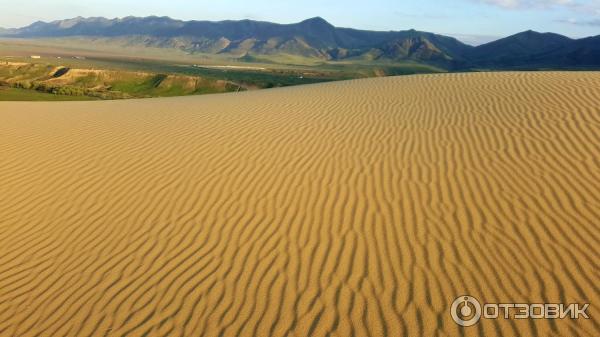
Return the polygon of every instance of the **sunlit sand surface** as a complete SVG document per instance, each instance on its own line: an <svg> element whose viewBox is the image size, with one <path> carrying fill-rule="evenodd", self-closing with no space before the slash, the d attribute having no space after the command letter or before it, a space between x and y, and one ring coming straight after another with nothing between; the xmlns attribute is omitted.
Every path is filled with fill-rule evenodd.
<svg viewBox="0 0 600 337"><path fill-rule="evenodd" d="M67 336L563 336L600 336L600 73L482 73L414 76L360 80L244 93L178 98L103 102L35 103L0 103L0 337ZM484 320L470 329L457 326L450 316L450 305L458 295L470 294L482 302L591 303L589 320Z"/></svg>

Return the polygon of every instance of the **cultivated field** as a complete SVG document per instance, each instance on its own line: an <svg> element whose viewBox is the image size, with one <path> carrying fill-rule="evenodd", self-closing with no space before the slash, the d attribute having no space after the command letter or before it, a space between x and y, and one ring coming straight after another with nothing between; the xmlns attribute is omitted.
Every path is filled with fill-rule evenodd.
<svg viewBox="0 0 600 337"><path fill-rule="evenodd" d="M204 96L104 102L0 103L0 336L424 336L600 336L600 73L549 73L486 73L427 75L359 80L260 91ZM484 320L470 329L457 326L450 316L450 305L458 295L470 294L483 302L591 303L589 320Z"/></svg>

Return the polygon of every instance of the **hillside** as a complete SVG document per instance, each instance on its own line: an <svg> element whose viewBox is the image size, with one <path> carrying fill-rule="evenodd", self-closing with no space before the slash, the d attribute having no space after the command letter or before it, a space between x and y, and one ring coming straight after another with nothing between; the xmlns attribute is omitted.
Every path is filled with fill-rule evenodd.
<svg viewBox="0 0 600 337"><path fill-rule="evenodd" d="M546 54L560 49L569 44L572 40L564 36L551 33L540 33L532 31L528 31L485 44L473 49L468 56L470 61L474 62L481 65L504 65L513 66L525 63L531 61L534 55Z"/></svg>
<svg viewBox="0 0 600 337"><path fill-rule="evenodd" d="M527 31L515 35L482 45L469 51L465 56L469 66L486 67L496 69L549 67L547 68L594 67L600 66L600 36L578 40L552 33L540 33L532 31Z"/></svg>
<svg viewBox="0 0 600 337"><path fill-rule="evenodd" d="M557 69L600 68L600 36L578 39L572 39L558 34L527 31L476 47L467 45L454 38L432 33L413 30L380 32L336 27L319 17L292 24L280 24L250 20L213 22L209 21L184 21L163 17L128 17L115 19L78 17L72 19L50 22L38 22L23 28L0 31L0 36L31 39L86 39L90 44L107 45L117 45L123 48L146 47L172 49L192 55L207 56L225 56L242 61L257 60L261 62L286 63L342 62L390 64L412 62L450 70L493 69Z"/></svg>
<svg viewBox="0 0 600 337"><path fill-rule="evenodd" d="M455 61L460 59L471 47L464 44L453 38L430 33L411 30L395 32L377 32L335 27L321 18L313 18L294 24L279 24L247 20L214 22L204 21L181 21L163 17L128 17L120 19L90 18L77 18L47 23L38 22L26 27L5 32L4 36L27 38L47 38L85 36L92 38L115 38L122 44L128 43L152 47L175 48L191 53L228 54L239 58L249 54L260 55L288 54L324 60L362 59L367 60L389 60L393 61L412 60L449 66ZM127 42L122 41L124 36L129 37Z"/></svg>
<svg viewBox="0 0 600 337"><path fill-rule="evenodd" d="M32 63L0 61L0 88L4 87L27 90L63 96L87 97L91 98L108 99L136 98L189 95L204 93L214 93L229 92L243 89L240 84L222 80L218 80L194 76L188 76L177 74L154 73L138 71L95 69L82 69L39 63ZM0 92L0 100L4 100L3 92Z"/></svg>

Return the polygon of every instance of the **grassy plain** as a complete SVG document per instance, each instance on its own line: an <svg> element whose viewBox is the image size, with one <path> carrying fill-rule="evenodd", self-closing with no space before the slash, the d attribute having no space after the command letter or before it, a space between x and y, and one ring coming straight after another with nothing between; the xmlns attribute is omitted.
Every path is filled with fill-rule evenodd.
<svg viewBox="0 0 600 337"><path fill-rule="evenodd" d="M10 79L6 74L6 69L1 69L2 62L35 64L35 67L20 67L19 80L34 79L38 82L43 82L49 79L59 67L71 69L103 71L110 72L111 81L101 76L79 76L76 81L67 83L55 81L82 90L59 90L63 93L84 91L84 95L105 98L119 98L172 96L235 91L279 87L369 77L442 72L443 70L430 66L407 62L400 63L384 62L360 61L329 62L288 55L277 55L256 57L248 56L234 59L230 56L195 54L186 54L175 49L169 49L142 47L125 47L99 41L89 42L89 40L73 38L66 40L62 39L32 40L6 39L0 41L0 81ZM156 80L166 76L179 79L164 82ZM148 74L142 79L131 75L137 72L142 72ZM190 84L190 77L197 79L195 85ZM41 59L31 59L33 55L41 56ZM50 87L49 91L59 92ZM41 91L48 90L43 85ZM114 77L121 78L115 82Z"/></svg>
<svg viewBox="0 0 600 337"><path fill-rule="evenodd" d="M18 88L4 87L0 87L0 101L75 101L94 100L97 98L86 96L81 96L59 95L48 93L41 92L33 90L29 90Z"/></svg>

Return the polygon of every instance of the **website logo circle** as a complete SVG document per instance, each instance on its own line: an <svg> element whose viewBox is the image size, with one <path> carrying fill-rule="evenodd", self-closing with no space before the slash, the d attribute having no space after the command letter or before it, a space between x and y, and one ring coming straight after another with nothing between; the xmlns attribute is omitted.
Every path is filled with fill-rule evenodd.
<svg viewBox="0 0 600 337"><path fill-rule="evenodd" d="M455 299L451 307L451 315L454 321L459 325L465 327L469 327L474 325L478 323L481 317L482 313L481 305L478 300L471 296L464 295Z"/></svg>

